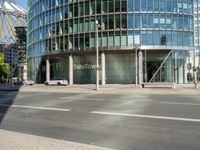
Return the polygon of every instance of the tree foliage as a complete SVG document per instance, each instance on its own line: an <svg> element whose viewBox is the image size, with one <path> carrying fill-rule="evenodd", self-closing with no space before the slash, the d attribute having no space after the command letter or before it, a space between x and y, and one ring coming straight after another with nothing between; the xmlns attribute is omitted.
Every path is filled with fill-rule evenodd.
<svg viewBox="0 0 200 150"><path fill-rule="evenodd" d="M0 54L0 64L4 63L4 55L1 51Z"/></svg>
<svg viewBox="0 0 200 150"><path fill-rule="evenodd" d="M10 73L10 65L9 64L5 64L4 61L4 54L2 53L0 53L0 78L5 77L3 78L8 78Z"/></svg>

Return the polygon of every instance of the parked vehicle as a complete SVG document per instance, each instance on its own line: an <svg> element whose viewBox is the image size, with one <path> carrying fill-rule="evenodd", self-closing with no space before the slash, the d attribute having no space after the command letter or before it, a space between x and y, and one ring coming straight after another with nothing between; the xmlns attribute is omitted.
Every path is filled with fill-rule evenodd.
<svg viewBox="0 0 200 150"><path fill-rule="evenodd" d="M24 81L16 81L15 80L14 85L24 85Z"/></svg>
<svg viewBox="0 0 200 150"><path fill-rule="evenodd" d="M62 85L67 86L68 85L68 81L66 80L61 79L57 78L55 78L49 81L45 81L45 85Z"/></svg>
<svg viewBox="0 0 200 150"><path fill-rule="evenodd" d="M17 85L32 85L30 86L34 85L34 81L30 80L23 80L21 81L15 81L14 84Z"/></svg>
<svg viewBox="0 0 200 150"><path fill-rule="evenodd" d="M34 85L34 81L30 80L26 80L25 82L24 80L24 85L32 85L30 86Z"/></svg>

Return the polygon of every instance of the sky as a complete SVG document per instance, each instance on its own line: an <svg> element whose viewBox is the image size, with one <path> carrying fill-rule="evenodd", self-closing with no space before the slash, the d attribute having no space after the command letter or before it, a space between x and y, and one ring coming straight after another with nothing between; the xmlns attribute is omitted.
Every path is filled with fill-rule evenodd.
<svg viewBox="0 0 200 150"><path fill-rule="evenodd" d="M16 0L17 3L24 8L27 9L27 1L29 0Z"/></svg>

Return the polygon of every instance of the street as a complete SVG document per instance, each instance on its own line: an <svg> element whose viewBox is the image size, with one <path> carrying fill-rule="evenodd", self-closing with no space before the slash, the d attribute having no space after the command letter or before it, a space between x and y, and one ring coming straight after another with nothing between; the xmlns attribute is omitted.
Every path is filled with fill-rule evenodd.
<svg viewBox="0 0 200 150"><path fill-rule="evenodd" d="M13 131L57 139L92 145L107 148L126 150L200 150L200 94L179 94L137 93L120 93L75 93L53 92L11 92L13 91L7 92L0 91L0 129Z"/></svg>

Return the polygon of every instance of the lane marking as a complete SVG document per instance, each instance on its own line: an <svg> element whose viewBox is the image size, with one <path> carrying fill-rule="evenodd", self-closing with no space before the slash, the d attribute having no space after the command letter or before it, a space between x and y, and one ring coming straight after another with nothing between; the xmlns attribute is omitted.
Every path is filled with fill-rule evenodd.
<svg viewBox="0 0 200 150"><path fill-rule="evenodd" d="M159 102L163 104L176 105L183 105L196 106L200 106L200 104L190 103L183 103L169 102Z"/></svg>
<svg viewBox="0 0 200 150"><path fill-rule="evenodd" d="M199 95L180 95L177 97L184 98L199 98Z"/></svg>
<svg viewBox="0 0 200 150"><path fill-rule="evenodd" d="M72 110L70 109L64 109L58 108L44 107L29 106L19 105L12 105L0 104L1 107L5 107L20 108L34 109L41 110L46 110L59 111L68 112Z"/></svg>
<svg viewBox="0 0 200 150"><path fill-rule="evenodd" d="M98 99L84 98L72 98L64 97L60 97L60 99L69 100L82 100L95 101L104 101L106 99Z"/></svg>
<svg viewBox="0 0 200 150"><path fill-rule="evenodd" d="M133 114L120 113L108 112L104 112L96 111L92 111L91 114L95 114L106 115L123 116L129 117L144 118L156 119L165 120L181 121L190 122L196 122L200 123L200 119L196 119L184 118L173 117L163 116L157 116L149 115Z"/></svg>
<svg viewBox="0 0 200 150"><path fill-rule="evenodd" d="M153 101L148 99L146 100L128 100L126 101L139 102L151 102Z"/></svg>

